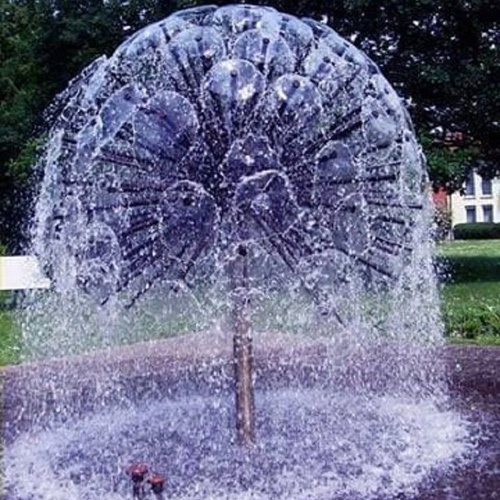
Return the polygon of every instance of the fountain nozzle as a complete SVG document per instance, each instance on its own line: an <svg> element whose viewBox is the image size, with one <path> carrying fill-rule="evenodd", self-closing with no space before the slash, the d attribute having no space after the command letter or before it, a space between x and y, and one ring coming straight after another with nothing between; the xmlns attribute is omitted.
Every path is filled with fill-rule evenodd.
<svg viewBox="0 0 500 500"><path fill-rule="evenodd" d="M132 481L135 483L143 482L149 470L147 464L131 464L126 470L127 474L131 477Z"/></svg>
<svg viewBox="0 0 500 500"><path fill-rule="evenodd" d="M150 485L153 492L158 498L162 498L162 494L164 490L165 483L165 479L162 475L158 474L152 474L147 480Z"/></svg>
<svg viewBox="0 0 500 500"><path fill-rule="evenodd" d="M144 486L144 481L149 470L148 466L144 464L133 464L126 468L126 472L130 477L133 483L133 497L140 500L144 499L145 495Z"/></svg>

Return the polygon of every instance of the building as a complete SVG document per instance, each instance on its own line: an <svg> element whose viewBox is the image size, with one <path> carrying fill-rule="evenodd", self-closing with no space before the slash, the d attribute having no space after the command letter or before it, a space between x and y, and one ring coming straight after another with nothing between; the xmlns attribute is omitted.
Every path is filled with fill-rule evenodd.
<svg viewBox="0 0 500 500"><path fill-rule="evenodd" d="M488 222L500 222L500 178L495 178L491 180L485 179L475 172L471 172L466 181L463 194L458 192L454 193L449 197L448 204L452 220L452 225L463 223Z"/></svg>

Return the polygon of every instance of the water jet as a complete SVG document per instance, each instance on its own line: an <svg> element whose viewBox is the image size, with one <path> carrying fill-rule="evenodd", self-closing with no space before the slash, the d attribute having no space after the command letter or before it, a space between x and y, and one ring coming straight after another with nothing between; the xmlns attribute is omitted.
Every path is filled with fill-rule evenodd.
<svg viewBox="0 0 500 500"><path fill-rule="evenodd" d="M45 171L36 208L32 249L55 285L53 292L31 295L23 325L26 365L12 370L6 389L7 412L6 481L9 500L83 499L125 499L128 488L122 465L145 462L168 475L167 498L318 498L412 498L430 475L462 459L469 450L468 429L460 413L447 403L446 368L439 364L442 336L429 230L430 210L425 166L406 109L372 61L324 24L283 14L267 7L240 6L197 8L179 12L134 34L109 57L99 58L81 73L56 100L47 146L39 166Z"/></svg>

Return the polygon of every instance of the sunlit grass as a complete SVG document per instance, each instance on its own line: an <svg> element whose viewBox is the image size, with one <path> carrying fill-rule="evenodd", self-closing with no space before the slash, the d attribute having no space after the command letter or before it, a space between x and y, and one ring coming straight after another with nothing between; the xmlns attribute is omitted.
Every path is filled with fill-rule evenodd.
<svg viewBox="0 0 500 500"><path fill-rule="evenodd" d="M454 341L471 341L482 344L498 344L500 337L500 240L469 240L449 242L439 245L438 254L443 260L448 276L442 292L443 300L443 311L448 335Z"/></svg>
<svg viewBox="0 0 500 500"><path fill-rule="evenodd" d="M20 332L18 327L15 323L12 312L7 310L2 312L0 309L0 365L4 365L17 363L19 361L20 347Z"/></svg>
<svg viewBox="0 0 500 500"><path fill-rule="evenodd" d="M475 240L473 241L455 241L442 244L438 247L438 255L444 260L448 273L448 279L442 288L443 312L449 338L452 343L471 343L479 345L500 345L500 240ZM196 329L196 321L189 315L177 314L174 326L154 309L136 317L133 326L128 333L123 329L119 344L128 344L151 339L168 337ZM22 349L20 329L13 317L21 312L8 308L9 295L3 292L0 296L0 366L19 362ZM270 311L262 311L266 328L287 329L291 327L286 321L286 308L280 307L283 314L272 316L274 323L269 325ZM80 346L82 351L91 350L91 338L87 338L85 345ZM260 318L254 318L258 324Z"/></svg>
<svg viewBox="0 0 500 500"><path fill-rule="evenodd" d="M481 257L495 257L500 258L500 239L490 239L488 240L457 240L440 244L438 248L438 253L445 256L452 257L466 256Z"/></svg>

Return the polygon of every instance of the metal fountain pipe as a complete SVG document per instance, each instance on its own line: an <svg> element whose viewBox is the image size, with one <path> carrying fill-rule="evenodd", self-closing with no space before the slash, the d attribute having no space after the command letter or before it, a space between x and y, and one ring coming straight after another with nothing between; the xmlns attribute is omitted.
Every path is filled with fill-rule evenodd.
<svg viewBox="0 0 500 500"><path fill-rule="evenodd" d="M235 373L236 423L238 438L241 445L252 445L255 440L255 413L253 379L253 361L251 327L248 308L250 300L249 295L248 270L248 249L244 244L238 247L233 278L233 326L234 330L233 343L233 360Z"/></svg>

